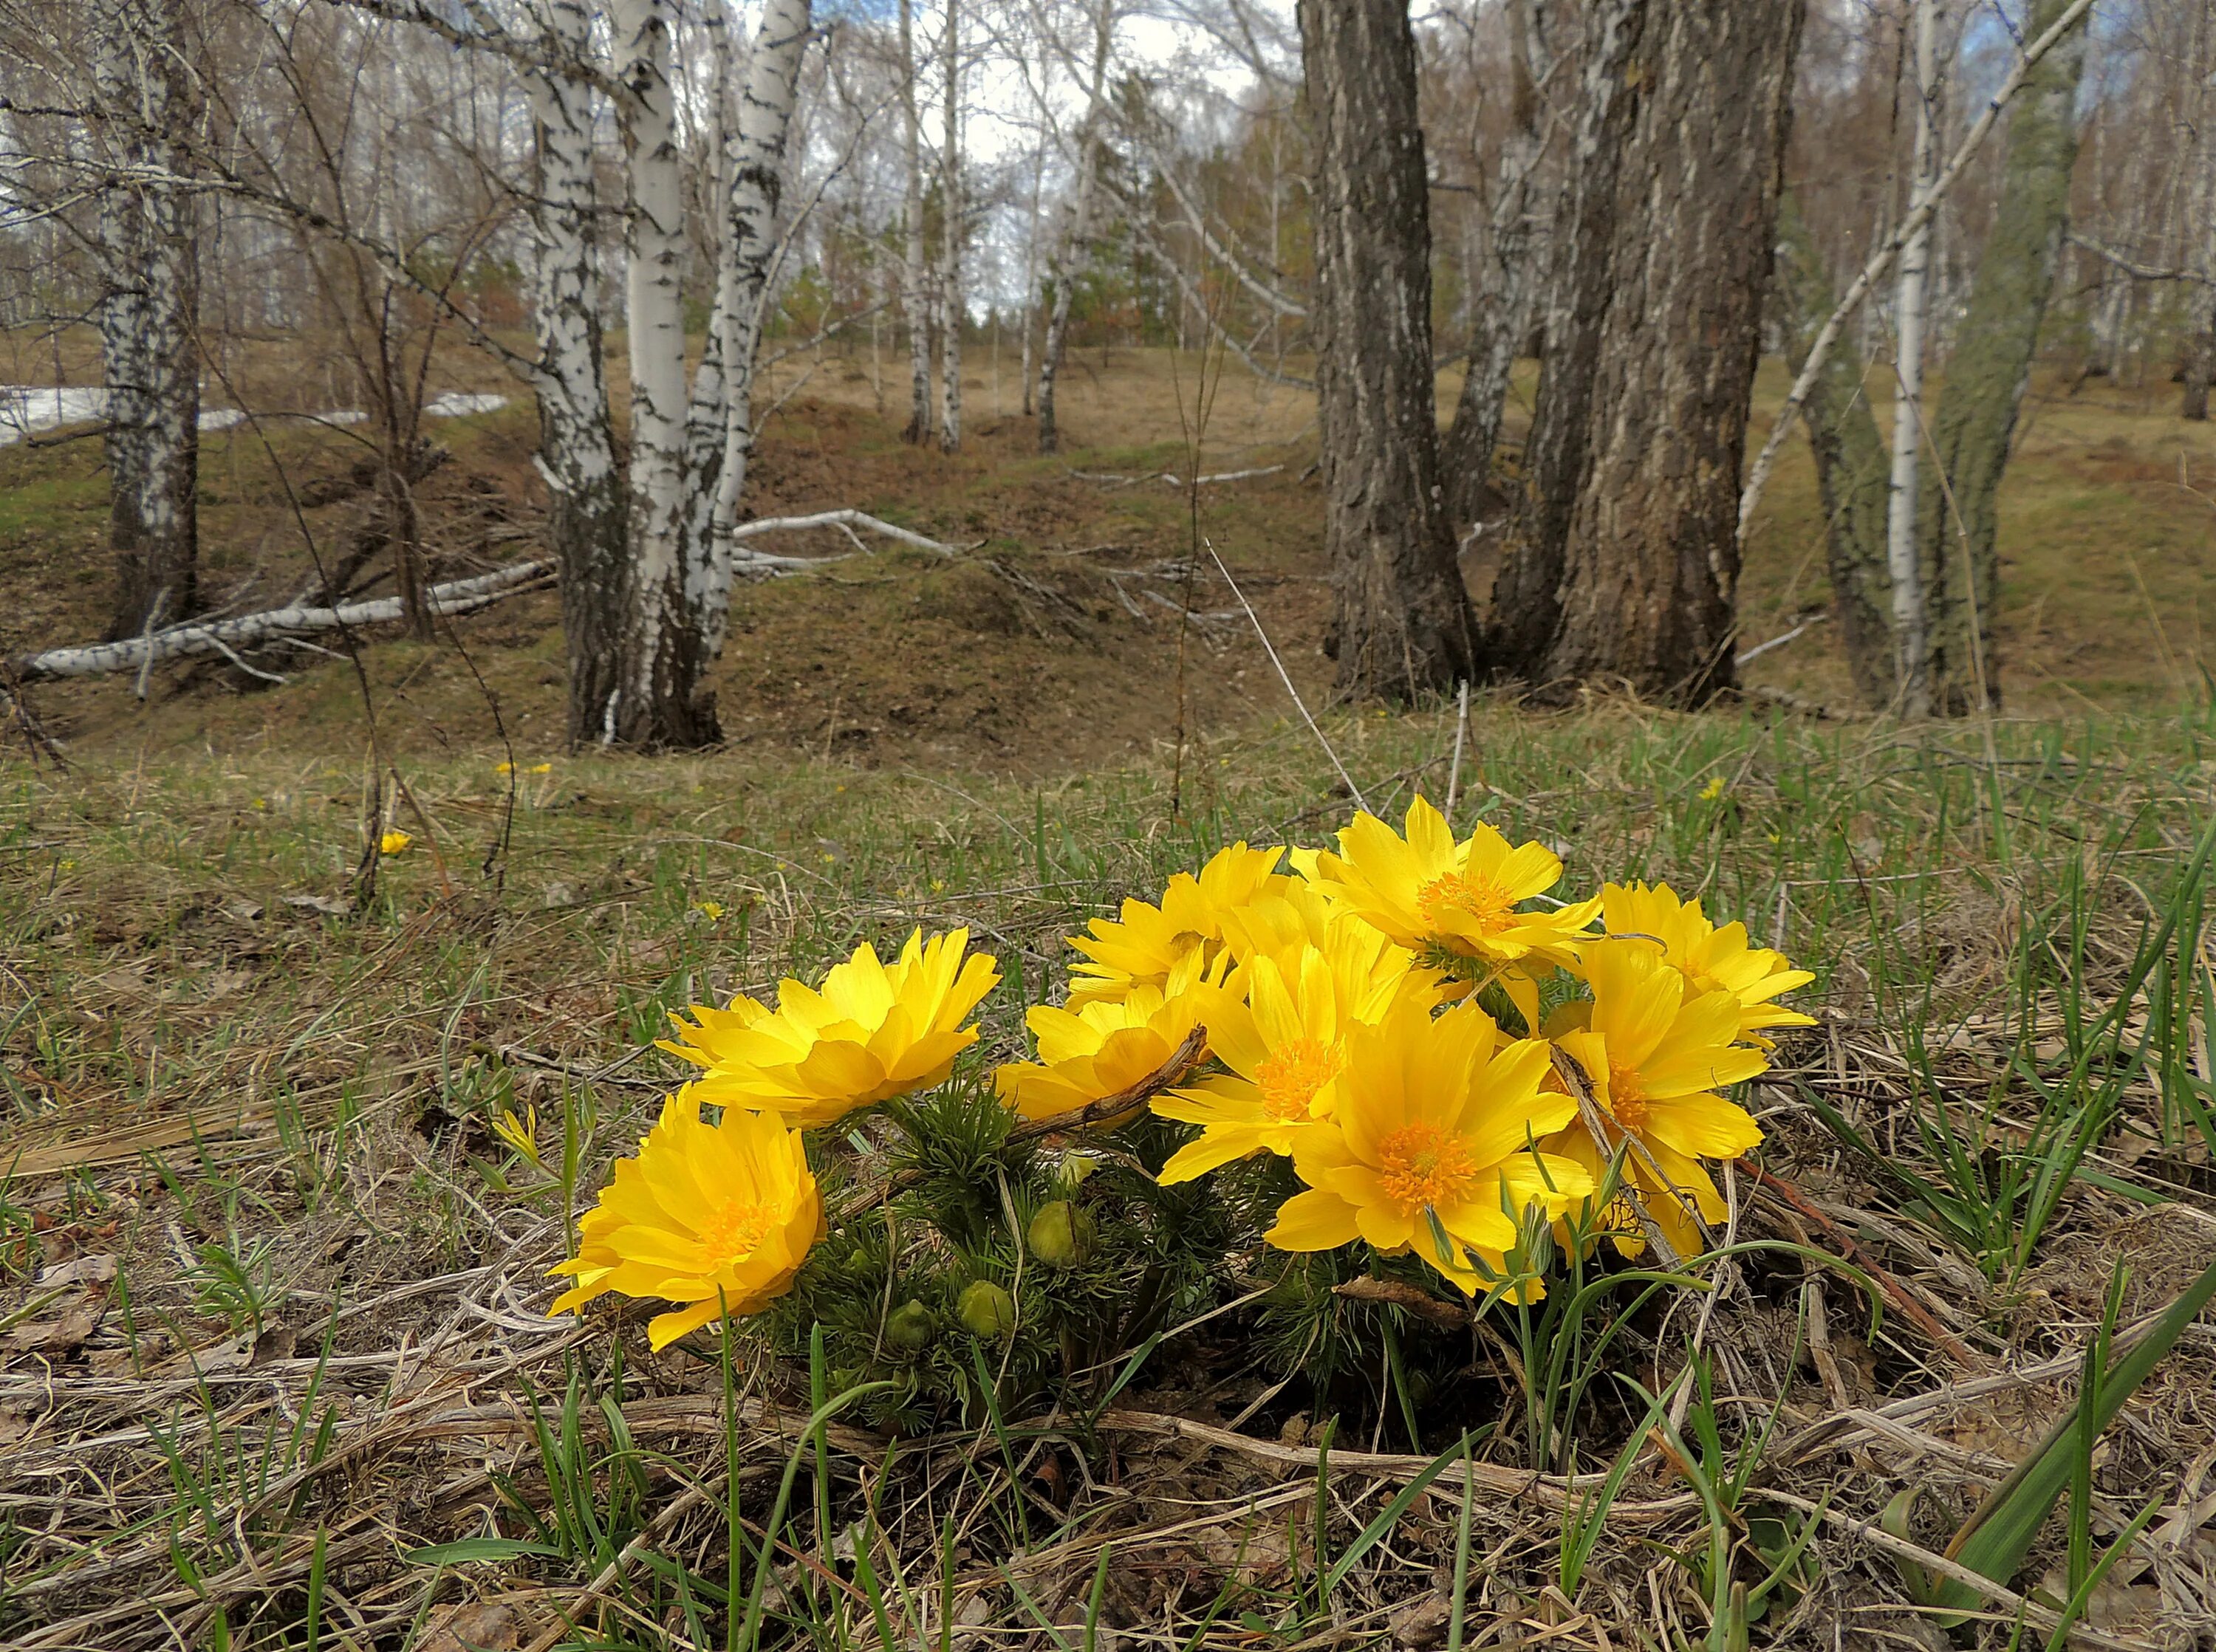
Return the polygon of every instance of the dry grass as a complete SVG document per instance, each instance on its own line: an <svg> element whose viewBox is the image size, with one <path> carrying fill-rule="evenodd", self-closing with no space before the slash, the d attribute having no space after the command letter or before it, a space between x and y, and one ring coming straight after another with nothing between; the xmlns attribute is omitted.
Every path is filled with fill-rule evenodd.
<svg viewBox="0 0 2216 1652"><path fill-rule="evenodd" d="M70 774L12 770L0 816L0 1035L9 1107L0 1194L1 1637L10 1647L690 1645L721 1643L729 1502L760 1532L807 1409L805 1371L749 1357L729 1440L713 1354L649 1354L634 1316L544 1318L572 1195L489 1133L509 1106L577 1137L585 1182L636 1133L674 1066L646 1047L666 1007L819 967L860 937L966 921L1023 980L988 1010L984 1056L1012 1048L1022 1004L1060 971L1068 929L1234 835L1314 840L1345 809L1302 730L1280 725L1186 753L1173 812L1166 759L1026 786L948 771L927 779L819 758L561 759L510 793L486 746L406 764L445 872L420 847L389 863L367 908L344 915L362 829L355 768L296 746L206 758L89 755ZM2202 894L2182 866L2211 813L2212 731L2205 715L1933 736L1605 709L1547 720L1487 705L1469 731L1462 810L1561 844L1579 882L1609 871L1677 879L1815 965L1822 1019L1752 1096L1771 1139L1745 1174L1713 1306L1679 1293L1622 1317L1607 1365L1659 1390L1700 1349L1711 1363L1720 1449L1746 1480L1725 1528L1740 1581L1760 1581L1762 1544L1815 1508L1807 1567L1753 1633L1782 1646L1944 1644L1912 1606L1897 1558L1926 1553L2069 1400L2114 1262L2128 1262L2127 1322L2151 1314L2216 1256ZM1620 1384L1604 1380L1574 1416L1568 1480L1526 1460L1514 1317L1453 1334L1404 1317L1407 1346L1446 1355L1413 1441L1374 1379L1283 1387L1245 1309L1170 1338L1100 1417L1034 1397L1004 1422L894 1442L835 1428L819 1495L805 1472L764 1601L763 1638L822 1647L1148 1644L1172 1652L1443 1641L1458 1554L1468 1568L1462 1645L1670 1646L1709 1634L1698 1568L1711 1526ZM2096 1546L2150 1498L2158 1517L2099 1594L2088 1644L2184 1647L2216 1631L2216 1538L2207 1530L2216 1336L2196 1328L2108 1434L2093 1483ZM1376 807L1443 789L1451 715L1334 719L1331 734ZM2007 1174L2114 1079L2090 1152L2046 1214ZM1564 1589L1564 1531L1627 1446L1637 1455L1583 1575ZM1324 1576L1463 1430L1477 1431L1467 1540L1458 1469L1408 1502L1351 1565ZM2071 1072L2071 1035L2127 989L2134 1010L2054 1113L2041 1090ZM535 1532L552 1552L411 1563L422 1545ZM2132 984L2151 915L2182 912L2158 976ZM1905 1539L1873 1524L1906 1485L1927 1494ZM1857 1158L1811 1108L1820 1099L1882 1151ZM2017 1588L2053 1587L2059 1516ZM1935 1120L1971 1145L1967 1171L1936 1155ZM1991 1590L1998 1645L2022 1596Z"/></svg>

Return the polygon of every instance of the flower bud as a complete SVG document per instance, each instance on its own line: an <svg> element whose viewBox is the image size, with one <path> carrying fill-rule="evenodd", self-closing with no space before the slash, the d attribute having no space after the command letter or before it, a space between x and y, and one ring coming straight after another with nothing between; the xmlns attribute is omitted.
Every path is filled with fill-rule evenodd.
<svg viewBox="0 0 2216 1652"><path fill-rule="evenodd" d="M1090 1213L1066 1201L1054 1201L1041 1207L1032 1219L1025 1233L1030 1251L1043 1263L1052 1268L1067 1268L1084 1262L1091 1253L1097 1231Z"/></svg>
<svg viewBox="0 0 2216 1652"><path fill-rule="evenodd" d="M979 1280L971 1284L961 1293L957 1310L962 1324L972 1336L985 1341L1004 1340L1013 1331L1017 1310L1013 1299L1005 1288L988 1280Z"/></svg>
<svg viewBox="0 0 2216 1652"><path fill-rule="evenodd" d="M1064 1192L1073 1192L1090 1178L1098 1168L1098 1162L1092 1155L1080 1151L1073 1151L1062 1159L1056 1171L1056 1186Z"/></svg>
<svg viewBox="0 0 2216 1652"><path fill-rule="evenodd" d="M898 1354L914 1354L927 1348L934 1338L938 1329L936 1317L924 1303L912 1299L894 1311L884 1322L884 1338L887 1347Z"/></svg>

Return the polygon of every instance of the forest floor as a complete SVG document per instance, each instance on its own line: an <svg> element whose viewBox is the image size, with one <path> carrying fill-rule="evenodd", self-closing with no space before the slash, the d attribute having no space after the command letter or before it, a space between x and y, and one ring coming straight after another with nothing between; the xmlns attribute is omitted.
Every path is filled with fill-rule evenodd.
<svg viewBox="0 0 2216 1652"><path fill-rule="evenodd" d="M2118 1348L2216 1262L2207 834L2216 814L2216 720L2198 689L2216 442L2098 389L2038 401L2008 499L2010 718L1926 730L1733 706L1692 716L1605 702L1542 715L1501 701L1320 719L1367 803L1395 814L1414 789L1563 851L1571 885L1665 877L1815 969L1812 1013L1748 1097L1769 1139L1736 1181L1732 1255L1699 1264L1712 1299L1604 1297L1554 1346L1600 1372L1557 1454L1529 1462L1524 1420L1559 1402L1513 1315L1453 1332L1382 1307L1453 1376L1411 1409L1374 1377L1283 1387L1246 1305L1164 1340L1102 1410L1026 1397L989 1425L896 1441L836 1430L753 1587L758 1642L723 1606L729 1530L761 1536L808 1408L806 1372L751 1362L733 1438L714 1360L649 1350L632 1318L545 1317L569 1213L492 1127L511 1108L575 1146L576 1182L594 1187L680 1070L651 1047L670 1009L816 972L859 941L965 923L1003 963L976 1059L1013 1053L1025 1004L1059 989L1068 933L1229 840L1325 843L1352 805L1220 582L1193 563L1189 494L1145 475L1191 472L1166 359L1069 375L1075 451L1041 460L974 387L972 444L957 461L902 448L858 376L821 374L771 422L758 509L869 508L970 547L956 563L890 550L746 589L719 687L727 747L654 761L562 753L552 599L529 595L459 623L467 653L380 640L368 655L379 712L409 786L391 821L414 836L358 908L366 746L358 687L335 661L304 664L281 688L200 665L159 674L143 707L123 681L34 689L71 765L0 763L0 1643L11 1648L763 1646L1191 1652L1702 1646L1737 1579L1759 1645L1948 1647L1916 1580L1980 1499L2069 1412L2114 1287ZM2133 1392L2022 1566L1963 1629L1990 1644L2187 1648L2216 1636L2216 1331L2199 1324ZM1303 403L1225 380L1202 464L1285 470L1202 490L1200 524L1318 701L1324 602ZM83 443L0 452L0 609L9 652L97 634L99 482ZM432 517L456 572L522 556L528 420L513 409L453 422ZM258 448L209 464L211 562L249 608L303 576ZM1820 571L1805 469L1783 473L1749 561L1750 636L1789 629ZM1820 626L1763 660L1757 681L1843 703L1844 679ZM1628 1382L1659 1391L1696 1362L1712 1378L1676 1443L1653 1441ZM337 437L299 436L300 476L342 471ZM2114 1545L2071 1630L2053 1610Z"/></svg>

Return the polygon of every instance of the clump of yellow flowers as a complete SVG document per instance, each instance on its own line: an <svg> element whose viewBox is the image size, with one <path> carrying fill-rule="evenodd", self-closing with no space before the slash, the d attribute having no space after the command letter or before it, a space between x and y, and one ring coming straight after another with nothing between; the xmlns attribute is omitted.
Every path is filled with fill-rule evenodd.
<svg viewBox="0 0 2216 1652"><path fill-rule="evenodd" d="M1413 1256L1467 1298L1529 1299L1544 1288L1530 1238L1545 1224L1560 1246L1696 1255L1727 1211L1708 1167L1754 1149L1763 1132L1727 1091L1764 1072L1776 1031L1813 1023L1777 1000L1813 977L1663 885L1611 884L1582 901L1555 899L1564 867L1554 851L1478 824L1463 838L1419 795L1400 827L1363 812L1324 851L1231 846L1168 884L1159 904L1133 899L1077 937L1068 1002L1028 1011L1035 1055L998 1066L991 1081L1015 1139L1117 1128L1146 1109L1186 1129L1154 1174L1166 1189L1264 1154L1284 1162L1293 1178L1262 1238L1287 1253L1366 1246L1379 1257ZM656 1348L723 1316L753 1313L789 1289L826 1221L816 1174L829 1156L867 1153L858 1114L942 1085L981 1032L972 1018L1000 976L959 930L927 938L919 930L889 963L865 943L814 987L787 980L773 1007L746 996L677 1018L668 1049L698 1069L583 1219L560 1310L612 1292L680 1305L649 1325ZM1047 1267L1090 1249L1091 1218L1059 1196L1031 1231L1086 1240L1034 1245ZM933 1316L911 1302L878 1340L930 1336ZM956 1316L1006 1335L1007 1314L973 1312ZM1072 1190L1091 1160L1073 1154Z"/></svg>

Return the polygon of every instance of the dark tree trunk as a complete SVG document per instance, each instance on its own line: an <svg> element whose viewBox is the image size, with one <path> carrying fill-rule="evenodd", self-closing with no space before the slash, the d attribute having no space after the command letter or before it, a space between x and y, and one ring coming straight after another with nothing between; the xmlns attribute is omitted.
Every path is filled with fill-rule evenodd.
<svg viewBox="0 0 2216 1652"><path fill-rule="evenodd" d="M1587 94L1605 102L1580 135L1579 181L1574 197L1560 360L1551 348L1530 468L1533 491L1497 593L1496 667L1557 692L1573 683L1608 683L1662 699L1697 703L1731 683L1734 646L1739 482L1776 211L1802 8L1775 0L1598 0L1589 16ZM1595 84L1611 61L1622 64L1612 89Z"/></svg>
<svg viewBox="0 0 2216 1652"><path fill-rule="evenodd" d="M2205 421L2208 419L2211 383L2216 379L2216 297L2212 297L2202 311L2201 323L2193 337L2184 369L2181 416L2188 421Z"/></svg>
<svg viewBox="0 0 2216 1652"><path fill-rule="evenodd" d="M1827 566L1839 633L1858 698L1870 709L1883 709L1893 700L1897 690L1887 558L1887 521L1889 458L1864 390L1865 367L1855 350L1843 341L1833 347L1804 409L1825 522ZM1780 211L1777 314L1784 337L1787 365L1796 376L1804 366L1811 341L1835 308L1836 295L1789 195Z"/></svg>
<svg viewBox="0 0 2216 1652"><path fill-rule="evenodd" d="M1415 49L1405 0L1299 0L1307 101L1314 133L1316 267L1314 309L1327 537L1336 604L1330 636L1342 697L1406 699L1467 679L1474 666L1474 622L1440 495L1431 341L1428 182L1418 113Z"/></svg>
<svg viewBox="0 0 2216 1652"><path fill-rule="evenodd" d="M1647 0L1596 0L1586 14L1577 120L1567 181L1553 238L1542 365L1511 541L1495 580L1486 639L1486 666L1497 674L1513 675L1545 660L1560 623L1563 550L1570 513L1590 451L1590 397L1610 304L1617 181L1636 110L1631 70L1646 16Z"/></svg>
<svg viewBox="0 0 2216 1652"><path fill-rule="evenodd" d="M1936 464L1925 466L1917 525L1930 610L1929 672L1932 709L1942 715L1960 715L2000 700L1996 642L1997 494L2066 234L2069 188L2079 139L2074 109L2087 48L2082 24L2037 65L2011 110L1998 201L1930 427ZM2068 0L2036 0L2026 25L2031 38L2054 26Z"/></svg>
<svg viewBox="0 0 2216 1652"><path fill-rule="evenodd" d="M1543 26L1547 0L1516 0L1511 8L1511 132L1505 144L1489 222L1488 257L1474 305L1466 372L1451 425L1441 443L1441 465L1451 521L1459 527L1480 520L1490 499L1492 467L1513 365L1530 329L1546 243L1539 221L1548 207L1537 174L1545 146L1543 110L1535 73L1535 56L1544 46L1533 36Z"/></svg>
<svg viewBox="0 0 2216 1652"><path fill-rule="evenodd" d="M108 402L104 445L111 494L109 538L118 578L108 636L120 639L197 612L198 273L190 195L157 179L180 170L196 105L175 0L101 0L94 77L108 160L132 180L108 183L100 199L98 241L103 292L97 315Z"/></svg>

